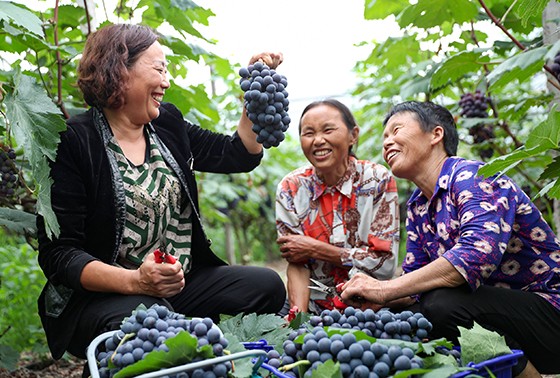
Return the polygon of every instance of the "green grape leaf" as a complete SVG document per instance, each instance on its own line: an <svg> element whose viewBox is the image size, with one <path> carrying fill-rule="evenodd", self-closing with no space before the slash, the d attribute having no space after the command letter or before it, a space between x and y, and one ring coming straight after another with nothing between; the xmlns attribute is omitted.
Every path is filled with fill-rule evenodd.
<svg viewBox="0 0 560 378"><path fill-rule="evenodd" d="M496 332L487 330L475 322L470 330L463 327L458 327L460 334L458 338L461 348L461 358L465 366L468 362L472 362L476 364L499 356L512 353L511 349L507 345L504 337Z"/></svg>
<svg viewBox="0 0 560 378"><path fill-rule="evenodd" d="M441 366L446 365L458 367L458 363L456 359L451 355L445 355L441 353L435 353L424 358L423 357L424 368L430 368L430 369Z"/></svg>
<svg viewBox="0 0 560 378"><path fill-rule="evenodd" d="M32 77L18 73L14 77L14 91L7 94L5 102L8 116L14 136L18 146L22 147L25 157L28 159L37 188L38 208L39 214L44 216L47 228L47 233L50 238L53 234L58 235L59 231L57 220L50 203L50 190L51 186L50 169L46 159L54 160L56 156L56 151L60 138L59 133L67 128L60 111L48 96L43 87L39 86Z"/></svg>
<svg viewBox="0 0 560 378"><path fill-rule="evenodd" d="M526 26L530 18L536 15L542 15L545 8L549 1L550 0L520 0L518 6L517 12L521 19L522 26Z"/></svg>
<svg viewBox="0 0 560 378"><path fill-rule="evenodd" d="M311 378L342 378L342 373L340 367L340 365L337 361L336 363L332 360L328 360L322 364L320 364L317 368L312 371Z"/></svg>
<svg viewBox="0 0 560 378"><path fill-rule="evenodd" d="M421 28L429 28L439 26L445 22L456 23L460 24L477 18L478 12L477 4L469 0L454 0L453 6L449 6L448 0L419 0L416 4L408 6L398 17L398 23L403 28L412 25Z"/></svg>
<svg viewBox="0 0 560 378"><path fill-rule="evenodd" d="M560 113L554 107L549 113L547 119L532 130L529 135L525 145L506 155L495 158L480 168L478 172L483 176L488 177L500 172L506 173L518 164L523 160L540 154L551 149L558 148L560 140Z"/></svg>
<svg viewBox="0 0 560 378"><path fill-rule="evenodd" d="M252 363L250 358L244 358L242 359L238 359L234 361L234 371L232 372L235 378L243 378L252 376L254 364ZM247 350L242 343L242 341L237 336L230 333L224 333L224 338L228 339L228 345L227 349L230 354L234 354L240 352L246 351Z"/></svg>
<svg viewBox="0 0 560 378"><path fill-rule="evenodd" d="M487 77L489 85L489 90L495 91L500 89L511 82L517 79L520 83L531 77L535 74L540 71L545 63L545 57L549 48L550 47L546 46L530 50L524 51L505 60L490 72Z"/></svg>
<svg viewBox="0 0 560 378"><path fill-rule="evenodd" d="M551 182L543 187L539 192L536 197L543 197L546 195L550 198L560 199L560 180L556 179Z"/></svg>
<svg viewBox="0 0 560 378"><path fill-rule="evenodd" d="M239 314L234 317L227 318L222 317L218 325L224 334L230 334L234 335L240 340L246 342L257 341L261 339L265 339L269 345L281 344L287 337L291 331L291 328L287 327L284 319L276 315L270 314L265 314L259 315L252 313L247 315Z"/></svg>
<svg viewBox="0 0 560 378"><path fill-rule="evenodd" d="M490 60L487 56L483 56L483 51L477 50L479 51L464 51L452 56L441 64L435 71L431 78L430 86L435 89L439 88L450 82L455 82L455 81L468 73L479 71L483 64L486 63Z"/></svg>
<svg viewBox="0 0 560 378"><path fill-rule="evenodd" d="M2 207L0 207L0 226L2 226L9 230L13 231L17 233L22 233L26 232L31 234L35 234L36 230L36 216L18 209L13 209Z"/></svg>
<svg viewBox="0 0 560 378"><path fill-rule="evenodd" d="M529 135L525 147L528 148L532 148L540 146L544 146L547 150L559 147L560 137L560 112L554 106L549 112L547 119L532 130Z"/></svg>
<svg viewBox="0 0 560 378"><path fill-rule="evenodd" d="M166 340L165 343L168 347L169 351L153 351L149 353L141 360L122 369L113 376L116 378L124 378L133 377L145 373L158 370L164 368L175 367L189 363L196 357L200 357L204 359L208 359L214 357L211 345L205 345L199 348L197 338L185 331L181 331L175 336Z"/></svg>
<svg viewBox="0 0 560 378"><path fill-rule="evenodd" d="M20 7L16 5L11 2L5 1L0 1L0 20L12 21L13 23L22 27L28 31L37 35L43 36L42 23L41 21L35 14L28 10Z"/></svg>
<svg viewBox="0 0 560 378"><path fill-rule="evenodd" d="M550 179L555 179L560 177L560 156L556 156L553 161L553 162L549 164L541 174L539 177L538 181L542 181Z"/></svg>
<svg viewBox="0 0 560 378"><path fill-rule="evenodd" d="M366 0L364 10L364 18L367 20L383 19L391 15L400 13L404 9L409 5L409 0Z"/></svg>

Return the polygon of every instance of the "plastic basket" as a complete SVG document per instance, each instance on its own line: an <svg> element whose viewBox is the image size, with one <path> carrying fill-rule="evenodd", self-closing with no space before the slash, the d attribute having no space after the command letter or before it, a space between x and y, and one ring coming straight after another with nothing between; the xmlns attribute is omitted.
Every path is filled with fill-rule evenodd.
<svg viewBox="0 0 560 378"><path fill-rule="evenodd" d="M488 369L489 369L496 378L512 378L512 367L516 365L519 358L523 356L523 352L520 350L512 350L512 354L503 355L475 364L471 362L465 366L472 368L472 370L466 370L450 376L454 378L462 378L474 374L478 376L489 377Z"/></svg>
<svg viewBox="0 0 560 378"><path fill-rule="evenodd" d="M182 365L163 369L139 375L135 378L156 378L188 371L212 365L218 363L249 357L259 357L258 360L262 362L267 355L266 351L262 349L253 349L196 362L189 363ZM86 353L88 366L90 371L91 378L100 378L97 362L95 356L97 349L101 343L105 342L105 340L114 335L118 330L103 333L95 338L89 345Z"/></svg>

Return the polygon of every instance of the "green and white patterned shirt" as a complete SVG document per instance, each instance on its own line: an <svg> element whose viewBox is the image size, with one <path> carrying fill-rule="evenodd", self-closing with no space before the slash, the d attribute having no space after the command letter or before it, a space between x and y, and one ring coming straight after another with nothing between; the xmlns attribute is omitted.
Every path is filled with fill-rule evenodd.
<svg viewBox="0 0 560 378"><path fill-rule="evenodd" d="M109 141L108 147L115 155L123 181L126 198L126 221L123 238L119 251L118 263L124 267L133 269L139 267L147 254L158 248L163 248L178 259L187 273L191 266L192 207L182 194L180 182L174 173L167 165L149 131L145 129L149 146L145 162L141 165L136 166L127 159L114 136Z"/></svg>

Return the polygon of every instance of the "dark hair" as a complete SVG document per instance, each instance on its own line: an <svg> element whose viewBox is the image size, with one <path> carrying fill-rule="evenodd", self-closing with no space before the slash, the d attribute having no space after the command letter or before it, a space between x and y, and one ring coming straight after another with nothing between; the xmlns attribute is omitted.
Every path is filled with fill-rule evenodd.
<svg viewBox="0 0 560 378"><path fill-rule="evenodd" d="M444 130L444 139L443 137L444 148L449 157L457 154L458 138L457 128L453 116L445 107L429 102L408 101L397 104L387 114L383 122L384 127L391 117L396 114L406 112L412 113L420 125L421 129L425 132L430 132L437 126L442 126Z"/></svg>
<svg viewBox="0 0 560 378"><path fill-rule="evenodd" d="M128 71L138 59L141 53L148 49L152 44L158 40L158 36L154 30L146 26L125 24L107 25L88 36L78 68L78 85L82 92L86 102L89 106L119 108L124 102L123 94L128 78Z"/></svg>
<svg viewBox="0 0 560 378"><path fill-rule="evenodd" d="M343 121L346 126L350 132L358 125L352 113L348 107L339 101L333 98L328 98L326 99L320 100L312 102L305 107L301 115L299 125L299 130L301 133L301 120L303 117L309 110L318 106L324 105L332 107L336 109L340 112ZM349 150L349 154L355 157L356 155L352 150L353 146L350 146Z"/></svg>

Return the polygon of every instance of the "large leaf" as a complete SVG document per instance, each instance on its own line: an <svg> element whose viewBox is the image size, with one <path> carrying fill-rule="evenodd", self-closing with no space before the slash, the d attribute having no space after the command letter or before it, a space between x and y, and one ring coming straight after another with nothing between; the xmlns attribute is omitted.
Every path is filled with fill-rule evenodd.
<svg viewBox="0 0 560 378"><path fill-rule="evenodd" d="M452 56L441 64L435 71L431 78L430 86L434 89L440 88L450 82L454 82L468 73L480 70L483 64L488 63L489 59L487 56L483 56L483 51L478 50L476 51L464 51Z"/></svg>
<svg viewBox="0 0 560 378"><path fill-rule="evenodd" d="M551 164L549 164L539 177L539 181L544 180L551 179L555 179L560 177L560 156L556 156Z"/></svg>
<svg viewBox="0 0 560 378"><path fill-rule="evenodd" d="M364 18L370 20L379 19L383 19L390 15L394 15L399 13L409 5L409 0L366 0L364 10Z"/></svg>
<svg viewBox="0 0 560 378"><path fill-rule="evenodd" d="M0 207L0 226L3 226L9 230L13 231L17 233L25 233L25 232L33 234L36 232L35 219L36 219L35 215L17 209L13 209Z"/></svg>
<svg viewBox="0 0 560 378"><path fill-rule="evenodd" d="M549 48L545 46L531 50L528 50L513 56L504 61L493 70L487 77L489 84L489 89L494 91L502 89L505 85L518 79L521 82L539 72L545 63L545 57Z"/></svg>
<svg viewBox="0 0 560 378"><path fill-rule="evenodd" d="M459 326L460 337L458 339L461 346L461 357L464 364L468 362L479 363L498 356L513 353L507 345L504 337L496 332L487 330L475 322L471 329L467 329Z"/></svg>
<svg viewBox="0 0 560 378"><path fill-rule="evenodd" d="M478 9L476 4L469 0L454 0L451 7L448 0L419 0L417 4L408 6L401 14L398 21L400 26L404 28L411 25L422 28L429 28L439 26L445 22L455 23L460 24L475 19L478 14Z"/></svg>
<svg viewBox="0 0 560 378"><path fill-rule="evenodd" d="M286 323L284 319L278 316L271 314L258 315L253 313L247 315L239 314L237 316L225 319L221 319L218 326L222 331L224 335L229 334L235 335L238 339L246 342L257 341L263 338L267 340L268 344L273 345L277 343L281 344L287 337L291 330L290 328L286 327Z"/></svg>
<svg viewBox="0 0 560 378"><path fill-rule="evenodd" d="M12 21L12 22L37 35L43 35L42 27L42 23L40 19L33 13L26 9L20 7L10 2L6 1L0 1L0 20Z"/></svg>
<svg viewBox="0 0 560 378"><path fill-rule="evenodd" d="M38 209L40 214L44 216L49 237L54 233L58 236L58 224L50 203L50 190L51 182L49 178L50 169L46 159L54 160L56 156L56 151L60 138L59 133L67 128L60 111L48 96L42 87L35 83L31 77L19 73L14 76L14 88L13 93L9 93L6 98L7 114L18 146L22 147L31 167L38 191Z"/></svg>
<svg viewBox="0 0 560 378"><path fill-rule="evenodd" d="M553 108L549 113L548 119L540 124L529 134L528 139L525 145L517 149L511 153L497 158L491 161L479 169L479 173L487 177L502 171L505 173L523 160L530 157L536 156L551 149L558 148L560 137L560 113Z"/></svg>
<svg viewBox="0 0 560 378"><path fill-rule="evenodd" d="M549 0L520 0L518 5L518 9L517 13L518 13L521 19L523 26L526 26L528 22L533 16L538 15L542 15L543 11L547 4L548 4Z"/></svg>

